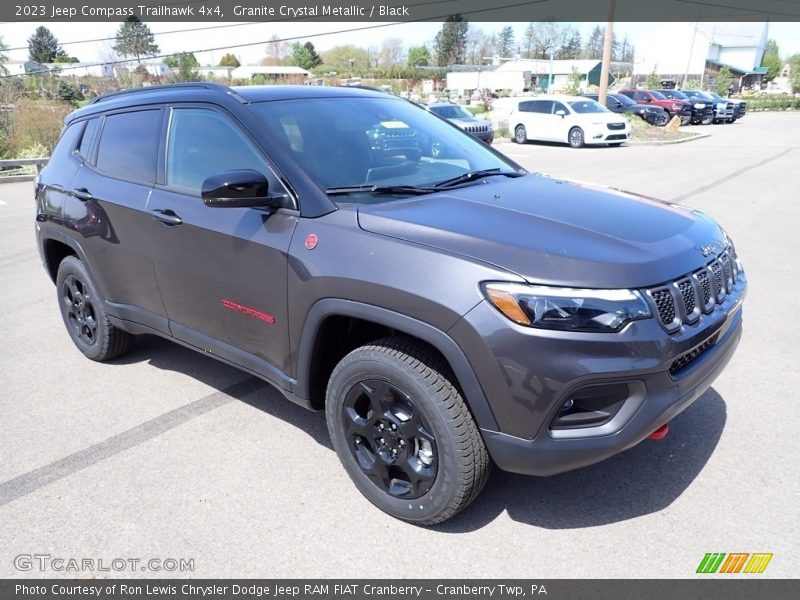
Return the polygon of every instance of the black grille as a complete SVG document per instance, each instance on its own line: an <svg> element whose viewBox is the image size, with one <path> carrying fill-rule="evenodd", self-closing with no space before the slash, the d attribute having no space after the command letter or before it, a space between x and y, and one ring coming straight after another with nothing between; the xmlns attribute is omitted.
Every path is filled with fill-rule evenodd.
<svg viewBox="0 0 800 600"><path fill-rule="evenodd" d="M651 292L651 295L656 305L659 317L662 323L666 326L671 326L676 316L674 300L671 293L668 289L660 289Z"/></svg>
<svg viewBox="0 0 800 600"><path fill-rule="evenodd" d="M607 126L609 130L620 130L625 128L625 123L608 123Z"/></svg>
<svg viewBox="0 0 800 600"><path fill-rule="evenodd" d="M715 304L721 304L728 293L732 292L741 274L737 264L733 247L728 247L721 253L715 257L704 267L677 279L647 290L646 293L652 301L652 305L663 327L673 333L679 330L684 321L693 322L699 317L700 312L712 313Z"/></svg>
<svg viewBox="0 0 800 600"><path fill-rule="evenodd" d="M715 290L718 303L724 298L725 292L722 263L718 260L716 260L709 265L712 272L714 280Z"/></svg>
<svg viewBox="0 0 800 600"><path fill-rule="evenodd" d="M711 285L708 274L705 270L701 270L695 274L695 276L700 285L703 299L703 305L704 307L708 305L710 301L712 296L711 291Z"/></svg>
<svg viewBox="0 0 800 600"><path fill-rule="evenodd" d="M716 334L706 340L702 343L694 348L680 355L674 360L670 366L669 371L670 375L674 375L687 366L715 344L716 338Z"/></svg>
<svg viewBox="0 0 800 600"><path fill-rule="evenodd" d="M678 285L679 290L681 294L687 315L691 315L694 313L696 306L696 301L694 288L690 280L687 279L680 282Z"/></svg>
<svg viewBox="0 0 800 600"><path fill-rule="evenodd" d="M625 134L611 134L606 137L606 140L623 140L627 139L627 135Z"/></svg>

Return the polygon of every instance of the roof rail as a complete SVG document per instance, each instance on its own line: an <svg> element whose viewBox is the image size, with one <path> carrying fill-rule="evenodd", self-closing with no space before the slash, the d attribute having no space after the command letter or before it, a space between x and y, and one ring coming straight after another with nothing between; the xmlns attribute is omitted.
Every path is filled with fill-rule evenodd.
<svg viewBox="0 0 800 600"><path fill-rule="evenodd" d="M133 94L172 89L203 89L219 91L230 95L244 104L248 101L229 87L215 82L186 82L172 84L154 85L116 91L100 95L92 99L88 104L93 104L117 97Z"/></svg>

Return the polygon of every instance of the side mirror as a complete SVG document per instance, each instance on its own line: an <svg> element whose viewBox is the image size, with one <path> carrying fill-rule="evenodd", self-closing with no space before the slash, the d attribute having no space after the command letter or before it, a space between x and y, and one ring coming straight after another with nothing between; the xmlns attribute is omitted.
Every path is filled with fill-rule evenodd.
<svg viewBox="0 0 800 600"><path fill-rule="evenodd" d="M560 110L556 110L554 114L561 116L563 119L566 115L566 111L562 110L564 109L558 109Z"/></svg>
<svg viewBox="0 0 800 600"><path fill-rule="evenodd" d="M204 204L210 207L269 207L277 209L285 206L286 195L270 195L268 191L268 181L262 173L248 169L226 171L209 176L202 184L201 195Z"/></svg>

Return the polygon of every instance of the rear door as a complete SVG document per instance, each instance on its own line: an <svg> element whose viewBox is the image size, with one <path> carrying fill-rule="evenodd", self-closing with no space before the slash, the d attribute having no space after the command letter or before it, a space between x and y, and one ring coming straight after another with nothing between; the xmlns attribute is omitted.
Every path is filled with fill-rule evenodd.
<svg viewBox="0 0 800 600"><path fill-rule="evenodd" d="M526 128L530 139L542 140L545 141L550 139L547 129L550 113L552 109L552 101L546 100L535 100L529 102L529 109L525 112L526 118Z"/></svg>
<svg viewBox="0 0 800 600"><path fill-rule="evenodd" d="M165 313L155 280L148 236L151 222L146 210L147 201L156 179L156 161L164 111L160 106L113 112L89 120L76 153L82 163L71 184L70 197L64 208L64 225L68 232L82 247L97 284L109 303L110 314L147 325L163 332L167 332Z"/></svg>
<svg viewBox="0 0 800 600"><path fill-rule="evenodd" d="M256 169L268 177L271 192L286 192L259 145L249 136L234 117L221 109L210 105L177 105L171 107L161 162L163 171L148 204L157 278L170 321L171 332L177 338L218 355L280 383L289 368L287 309L287 252L298 216L297 212L283 209L277 212L255 208L209 208L200 198L201 185L208 176L233 169Z"/></svg>

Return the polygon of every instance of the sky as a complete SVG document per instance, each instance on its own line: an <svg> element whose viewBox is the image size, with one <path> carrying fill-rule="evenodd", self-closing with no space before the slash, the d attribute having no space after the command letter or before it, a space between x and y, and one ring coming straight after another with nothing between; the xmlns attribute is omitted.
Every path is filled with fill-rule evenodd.
<svg viewBox="0 0 800 600"><path fill-rule="evenodd" d="M359 46L379 48L383 40L388 37L403 39L406 47L431 42L442 23L317 23L313 22L291 23L250 23L238 24L214 23L213 26L236 25L201 31L185 31L196 27L209 27L209 23L176 23L148 22L162 53L199 50L239 44L258 43L252 46L212 52L195 52L200 64L217 64L222 55L230 51L237 55L243 64L257 64L265 54L265 44L261 43L275 34L282 38L293 37L311 41L319 52L337 45L354 43ZM61 43L114 36L120 23L51 22L46 24ZM9 48L22 47L8 53L10 61L27 60L27 40L39 23L0 23L0 37ZM800 23L770 23L769 36L777 40L783 57L800 52ZM69 55L78 57L82 62L96 62L108 57L113 42L68 44L64 48ZM619 41L626 35L634 46L659 27L661 23L616 23L614 29ZM470 23L487 33L500 30L506 23L477 23ZM576 23L585 39L596 23ZM522 39L526 23L512 23L518 40ZM355 32L329 33L376 25L382 26Z"/></svg>

